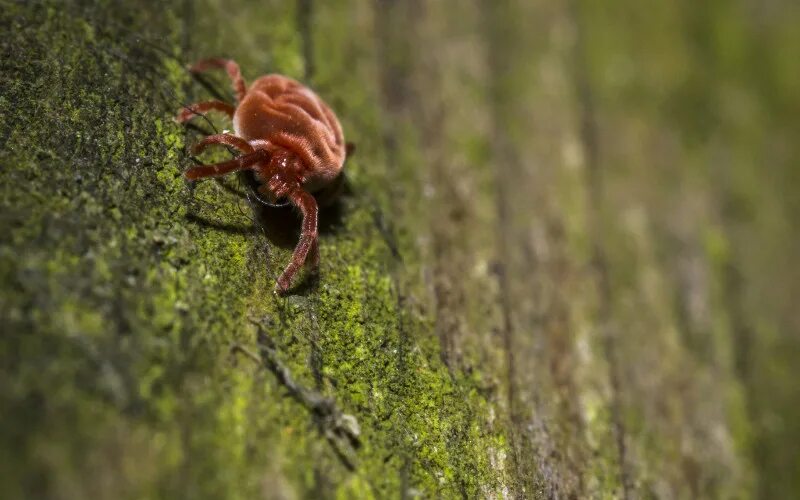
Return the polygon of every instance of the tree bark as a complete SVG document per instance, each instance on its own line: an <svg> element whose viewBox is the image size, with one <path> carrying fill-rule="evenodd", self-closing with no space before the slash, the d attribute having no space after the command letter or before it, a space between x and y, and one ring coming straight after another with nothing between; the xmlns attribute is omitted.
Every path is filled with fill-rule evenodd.
<svg viewBox="0 0 800 500"><path fill-rule="evenodd" d="M73 2L0 0L0 321L0 491L2 498L453 498L788 498L800 494L800 422L798 280L798 112L799 11L788 1L695 4L686 0L655 6L624 0L323 1ZM290 210L260 207L237 178L188 185L181 175L191 164L230 158L224 150L192 159L187 147L230 123L213 114L188 129L171 120L184 104L231 95L224 73L193 78L185 68L196 59L215 56L235 58L248 80L273 71L308 82L336 111L357 153L346 164L346 192L321 214L320 277L305 274L286 298L271 293L296 241L300 221Z"/></svg>

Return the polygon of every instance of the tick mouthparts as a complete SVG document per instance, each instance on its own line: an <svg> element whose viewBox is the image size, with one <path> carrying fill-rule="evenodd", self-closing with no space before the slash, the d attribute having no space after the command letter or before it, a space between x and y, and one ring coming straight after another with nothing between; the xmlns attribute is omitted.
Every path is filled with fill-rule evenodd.
<svg viewBox="0 0 800 500"><path fill-rule="evenodd" d="M273 208L282 208L291 205L287 198L284 197L276 199L274 202L264 198L260 194L251 191L246 194L249 200L251 196L260 203L265 206Z"/></svg>

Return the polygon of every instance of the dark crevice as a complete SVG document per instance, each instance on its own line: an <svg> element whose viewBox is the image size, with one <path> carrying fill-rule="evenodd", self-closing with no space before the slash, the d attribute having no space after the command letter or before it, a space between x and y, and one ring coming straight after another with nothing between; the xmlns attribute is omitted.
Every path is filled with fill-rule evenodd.
<svg viewBox="0 0 800 500"><path fill-rule="evenodd" d="M273 341L259 322L251 321L257 328L257 343L259 350L259 354L253 353L241 345L233 345L232 351L246 356L275 375L276 379L287 391L289 396L308 410L311 414L320 432L330 444L335 455L348 470L355 471L357 464L357 450L360 446L360 428L356 419L351 415L343 413L337 406L334 400L325 396L319 392L302 386L295 380L287 366L280 361L276 347Z"/></svg>
<svg viewBox="0 0 800 500"><path fill-rule="evenodd" d="M301 39L301 50L304 62L304 79L308 82L312 81L315 74L315 67L312 30L313 10L314 7L313 0L297 0L296 9L296 16L297 26Z"/></svg>
<svg viewBox="0 0 800 500"><path fill-rule="evenodd" d="M513 172L519 161L504 131L505 105L503 98L502 79L508 63L507 40L501 33L507 33L508 27L503 25L501 10L503 6L492 0L485 0L481 6L484 16L484 34L488 48L487 61L491 76L488 85L491 112L490 133L494 177L493 181L496 216L496 257L492 267L498 283L501 318L499 337L505 359L505 379L507 387L507 401L511 432L509 438L514 479L515 496L522 498L536 491L535 484L537 480L530 470L524 470L524 429L526 425L519 400L514 337L515 333L511 292L511 282L507 260L510 256L511 210L507 183L509 178L514 178Z"/></svg>
<svg viewBox="0 0 800 500"><path fill-rule="evenodd" d="M402 114L407 105L408 87L408 73L392 58L388 58L387 54L399 51L404 55L408 53L408 46L397 47L397 43L403 43L395 34L391 27L403 17L394 15L399 7L394 0L375 0L373 4L376 37L375 41L378 61L378 87L381 93L382 107L386 115L385 125L382 136L382 145L385 152L388 172L397 172L401 166L398 152L399 146L396 139L396 133L403 119ZM397 366L396 385L402 388L406 379L412 375L408 361L409 352L413 349L413 342L409 333L408 300L401 277L403 270L403 264L398 242L398 231L391 218L386 218L378 202L374 202L373 219L376 228L388 247L392 257L390 272L392 286L395 291L395 308L397 320L398 338L395 361ZM399 498L404 499L408 498L411 485L410 473L412 458L408 450L403 447L398 451L401 455L402 465L398 473L400 485ZM390 189L390 206L398 206L402 193Z"/></svg>
<svg viewBox="0 0 800 500"><path fill-rule="evenodd" d="M585 47L585 34L580 17L580 8L576 0L571 0L570 5L570 12L577 36L574 45L574 81L579 107L580 135L586 163L586 186L589 200L587 217L592 251L592 267L595 273L599 290L598 318L603 342L603 350L609 366L609 381L611 389L611 418L620 466L620 474L623 498L627 500L635 496L627 449L624 424L622 420L621 383L620 366L618 358L617 333L612 321L612 311L614 300L610 279L609 266L602 233L605 203L598 134L597 118Z"/></svg>
<svg viewBox="0 0 800 500"><path fill-rule="evenodd" d="M319 346L320 338L320 329L316 311L319 305L319 298L316 296L311 299L307 312L310 325L309 340L310 346L310 350L308 362L315 384L317 390L323 389L323 371L324 367L323 356ZM318 276L312 276L312 281L318 281ZM319 284L314 283L314 289Z"/></svg>

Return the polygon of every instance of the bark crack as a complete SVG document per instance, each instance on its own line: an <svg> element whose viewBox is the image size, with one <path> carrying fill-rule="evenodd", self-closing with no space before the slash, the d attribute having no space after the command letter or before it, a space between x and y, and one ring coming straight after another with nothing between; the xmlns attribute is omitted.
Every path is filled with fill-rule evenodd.
<svg viewBox="0 0 800 500"><path fill-rule="evenodd" d="M598 315L603 341L603 348L609 367L609 381L611 389L611 415L613 431L620 463L620 475L623 499L634 498L632 479L625 436L625 428L622 420L620 367L617 357L617 348L616 335L612 323L613 294L610 281L607 255L601 234L605 201L598 138L598 128L593 94L586 59L584 33L580 20L579 7L576 0L571 0L569 11L575 27L576 35L574 46L574 79L579 107L580 137L586 160L586 184L589 199L588 208L589 234L592 250L592 266L595 270L599 293Z"/></svg>

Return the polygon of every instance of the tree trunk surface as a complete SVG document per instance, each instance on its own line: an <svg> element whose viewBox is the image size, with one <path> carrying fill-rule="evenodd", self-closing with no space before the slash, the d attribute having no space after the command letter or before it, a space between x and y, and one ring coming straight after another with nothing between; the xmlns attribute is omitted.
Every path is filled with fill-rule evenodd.
<svg viewBox="0 0 800 500"><path fill-rule="evenodd" d="M800 175L799 8L791 1L640 2L632 0L486 0L110 1L0 0L0 416L0 497L9 498L796 498L800 493L800 315L795 304L800 293ZM292 293L278 298L271 291L296 242L300 223L292 210L260 207L236 177L188 185L181 174L192 165L231 158L224 148L194 159L187 147L231 123L215 113L187 128L172 121L184 104L233 95L223 72L191 77L186 64L213 55L236 59L248 80L275 71L308 83L334 108L357 152L346 162L346 192L321 215L320 277L303 273Z"/></svg>

